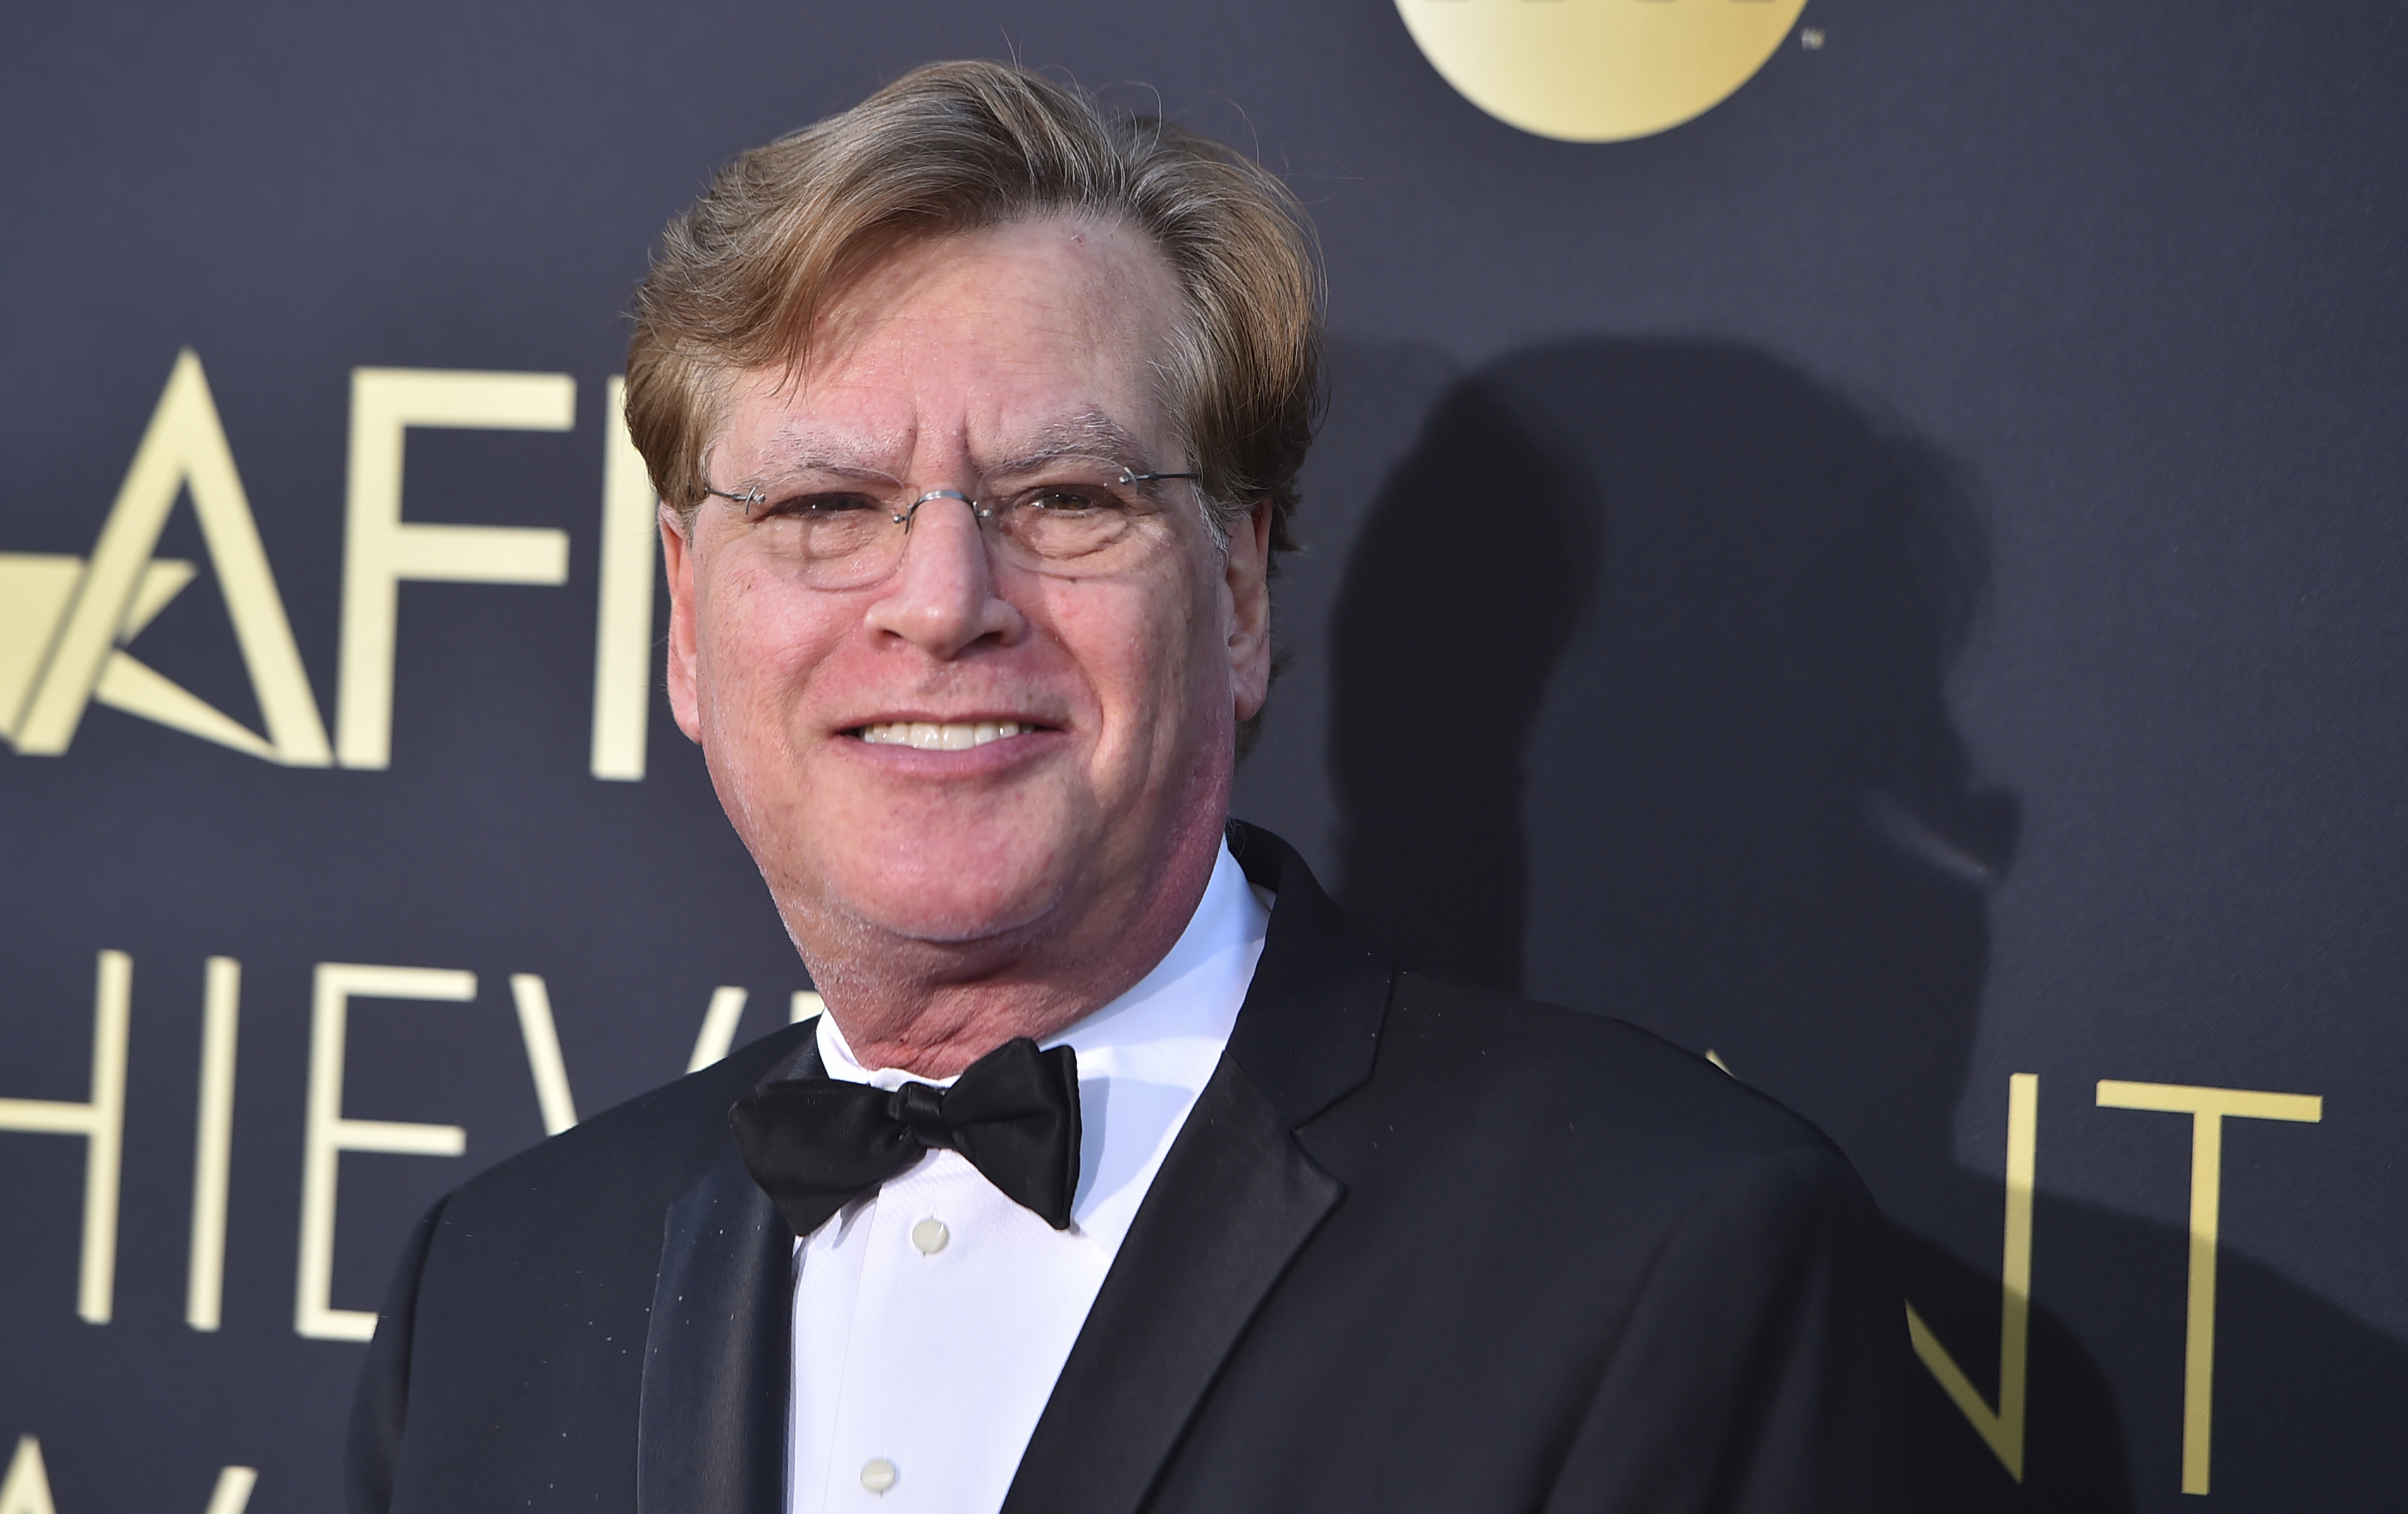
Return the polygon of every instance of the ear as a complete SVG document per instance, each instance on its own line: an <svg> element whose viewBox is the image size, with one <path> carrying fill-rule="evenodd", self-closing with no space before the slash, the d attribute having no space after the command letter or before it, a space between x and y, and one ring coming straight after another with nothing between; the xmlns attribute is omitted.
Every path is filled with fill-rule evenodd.
<svg viewBox="0 0 2408 1514"><path fill-rule="evenodd" d="M694 553L690 526L664 501L658 510L664 561L671 601L666 664L666 683L671 709L679 728L691 739L700 742L696 674L696 616Z"/></svg>
<svg viewBox="0 0 2408 1514"><path fill-rule="evenodd" d="M1258 499L1247 516L1232 523L1225 560L1224 583L1229 605L1227 649L1229 655L1236 720L1241 722L1259 711L1268 696L1271 660L1271 606L1268 580L1273 512L1270 499Z"/></svg>

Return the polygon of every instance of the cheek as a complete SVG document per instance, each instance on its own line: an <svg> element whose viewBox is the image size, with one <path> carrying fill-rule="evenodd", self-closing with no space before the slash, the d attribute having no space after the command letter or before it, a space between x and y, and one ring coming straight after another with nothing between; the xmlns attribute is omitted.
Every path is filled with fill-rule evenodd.
<svg viewBox="0 0 2408 1514"><path fill-rule="evenodd" d="M781 704L799 698L812 672L841 638L843 627L826 613L827 607L752 565L739 561L725 564L697 605L698 693L715 723L750 722L767 713L763 703Z"/></svg>
<svg viewBox="0 0 2408 1514"><path fill-rule="evenodd" d="M1171 760L1199 739L1198 726L1211 724L1206 701L1226 697L1226 658L1217 657L1219 611L1213 598L1186 576L1162 578L1115 586L1110 594L1096 593L1090 584L1054 597L1046 627L1077 663L1104 719L1102 761Z"/></svg>

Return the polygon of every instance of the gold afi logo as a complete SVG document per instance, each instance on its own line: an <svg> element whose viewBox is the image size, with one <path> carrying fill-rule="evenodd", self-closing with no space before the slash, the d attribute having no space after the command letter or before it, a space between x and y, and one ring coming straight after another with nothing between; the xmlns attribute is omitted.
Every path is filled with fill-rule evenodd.
<svg viewBox="0 0 2408 1514"><path fill-rule="evenodd" d="M1803 9L1805 0L1397 0L1399 12L1421 51L1450 84L1480 108L1515 127L1541 136L1581 143L1624 140L1659 133L1702 114L1736 92L1768 62Z"/></svg>
<svg viewBox="0 0 2408 1514"><path fill-rule="evenodd" d="M336 719L330 742L200 360L189 350L179 355L90 557L0 552L0 737L22 755L63 755L95 702L283 766L381 769L390 765L398 592L405 581L557 587L568 581L569 536L559 529L424 522L402 518L405 437L413 427L563 433L573 429L576 381L567 374L359 368L352 372ZM655 498L620 418L623 380L607 380L591 761L595 778L634 781L644 777L654 587ZM178 499L190 496L265 731L254 731L141 662L127 648L198 574L196 564L152 555Z"/></svg>

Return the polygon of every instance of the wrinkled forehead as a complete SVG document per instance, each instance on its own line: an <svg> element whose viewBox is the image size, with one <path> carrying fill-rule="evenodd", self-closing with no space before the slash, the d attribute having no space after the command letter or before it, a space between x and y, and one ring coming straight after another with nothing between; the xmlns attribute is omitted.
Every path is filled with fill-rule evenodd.
<svg viewBox="0 0 2408 1514"><path fill-rule="evenodd" d="M1162 464L1179 446L1168 392L1182 304L1176 280L1152 240L1114 224L1047 219L900 243L846 283L816 325L811 348L800 366L730 376L711 451L749 470L869 469L899 477L913 466L974 464L983 472L1063 455L1098 455L1132 464Z"/></svg>

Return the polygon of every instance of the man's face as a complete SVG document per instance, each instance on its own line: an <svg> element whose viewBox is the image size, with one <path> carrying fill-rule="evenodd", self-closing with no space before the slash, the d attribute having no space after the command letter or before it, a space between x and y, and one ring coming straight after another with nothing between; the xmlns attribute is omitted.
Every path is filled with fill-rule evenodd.
<svg viewBox="0 0 2408 1514"><path fill-rule="evenodd" d="M1186 472L1192 464L1158 395L1180 306L1173 277L1149 240L1111 224L1048 219L903 246L840 294L800 374L739 374L707 469L711 485L761 502L707 498L689 530L664 516L673 606L667 676L676 720L704 748L716 788L811 963L903 940L1023 953L1047 947L1109 954L1122 917L1158 888L1199 887L1226 809L1234 724L1259 707L1268 681L1267 511L1238 524L1226 552L1212 542L1189 482L1137 485L1154 506L1100 571L1055 572L996 546L962 501L931 498L918 509L892 573L852 587L825 587L799 565L796 510L853 499L906 504L935 489L983 499L1067 467L1093 477L1095 461L1044 461L1062 451L1139 472Z"/></svg>

